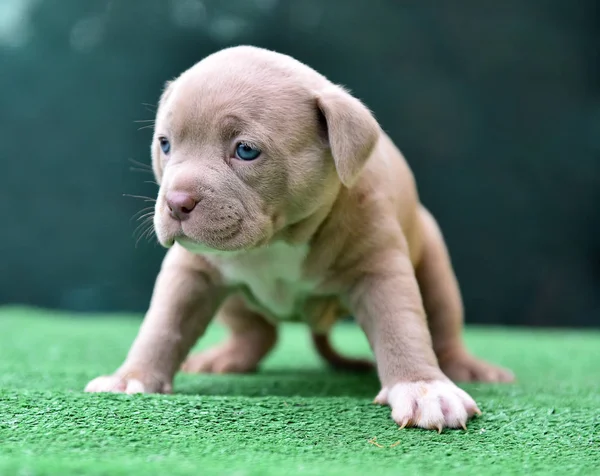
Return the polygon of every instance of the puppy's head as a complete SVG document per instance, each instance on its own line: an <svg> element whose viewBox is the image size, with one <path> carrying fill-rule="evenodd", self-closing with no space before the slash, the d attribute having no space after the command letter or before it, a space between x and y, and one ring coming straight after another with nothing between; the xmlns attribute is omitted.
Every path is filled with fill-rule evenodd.
<svg viewBox="0 0 600 476"><path fill-rule="evenodd" d="M153 168L160 187L154 218L156 232L161 245L168 247L177 242L192 251L231 251L248 249L266 244L279 232L310 217L334 201L341 186L352 186L372 151L380 132L379 126L367 108L340 87L335 86L313 70L288 56L252 47L237 47L221 51L206 58L168 84L161 98L157 114L152 149Z"/></svg>

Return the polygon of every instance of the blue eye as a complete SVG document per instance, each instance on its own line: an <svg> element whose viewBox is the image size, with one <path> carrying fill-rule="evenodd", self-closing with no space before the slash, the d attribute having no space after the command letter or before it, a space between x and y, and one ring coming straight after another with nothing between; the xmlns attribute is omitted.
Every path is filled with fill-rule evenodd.
<svg viewBox="0 0 600 476"><path fill-rule="evenodd" d="M244 143L239 143L236 148L236 157L244 161L251 161L256 159L261 153L261 151L249 145Z"/></svg>
<svg viewBox="0 0 600 476"><path fill-rule="evenodd" d="M171 146L169 140L163 137L159 139L160 146L164 154L169 154Z"/></svg>

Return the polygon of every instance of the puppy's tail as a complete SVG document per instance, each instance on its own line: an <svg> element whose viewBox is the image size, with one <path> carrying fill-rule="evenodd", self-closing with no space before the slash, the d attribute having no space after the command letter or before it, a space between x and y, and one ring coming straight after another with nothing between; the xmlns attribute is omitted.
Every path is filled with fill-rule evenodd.
<svg viewBox="0 0 600 476"><path fill-rule="evenodd" d="M329 335L312 332L311 335L314 345L319 355L332 367L337 370L360 372L367 372L374 369L374 365L370 360L349 357L345 357L339 353L332 347Z"/></svg>

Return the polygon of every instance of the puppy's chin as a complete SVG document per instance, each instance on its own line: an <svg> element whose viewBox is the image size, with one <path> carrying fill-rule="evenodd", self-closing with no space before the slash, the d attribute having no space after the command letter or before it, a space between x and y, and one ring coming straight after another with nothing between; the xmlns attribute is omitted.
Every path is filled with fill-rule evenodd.
<svg viewBox="0 0 600 476"><path fill-rule="evenodd" d="M194 241L184 236L175 239L174 241L191 253L203 255L227 255L246 250L246 247L228 247L220 245L219 247L210 246L206 244Z"/></svg>
<svg viewBox="0 0 600 476"><path fill-rule="evenodd" d="M160 244L168 249L176 243L191 253L203 255L230 255L260 247L269 242L270 233L263 233L253 239L249 236L245 234L239 234L227 239L220 237L204 237L200 238L192 237L180 229L178 232L165 236L158 233Z"/></svg>

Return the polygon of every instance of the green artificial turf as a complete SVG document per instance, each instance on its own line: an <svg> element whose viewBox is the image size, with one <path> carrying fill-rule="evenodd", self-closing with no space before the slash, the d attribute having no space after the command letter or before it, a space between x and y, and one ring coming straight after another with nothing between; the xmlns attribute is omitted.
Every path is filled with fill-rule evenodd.
<svg viewBox="0 0 600 476"><path fill-rule="evenodd" d="M464 385L485 412L470 423L468 432L447 430L441 434L415 429L399 430L389 417L389 409L370 403L379 389L376 377L333 373L324 367L312 349L305 327L285 325L281 342L257 375L177 376L174 396L83 394L82 389L91 378L110 372L121 362L137 330L140 318L123 316L82 317L24 309L0 309L0 474L156 474L305 475L494 474L600 474L600 332L583 332L468 329L467 343L476 354L512 368L520 379L518 385ZM353 325L339 325L333 335L336 345L350 354L369 355L365 339ZM203 347L222 338L224 330L214 327L199 345Z"/></svg>

